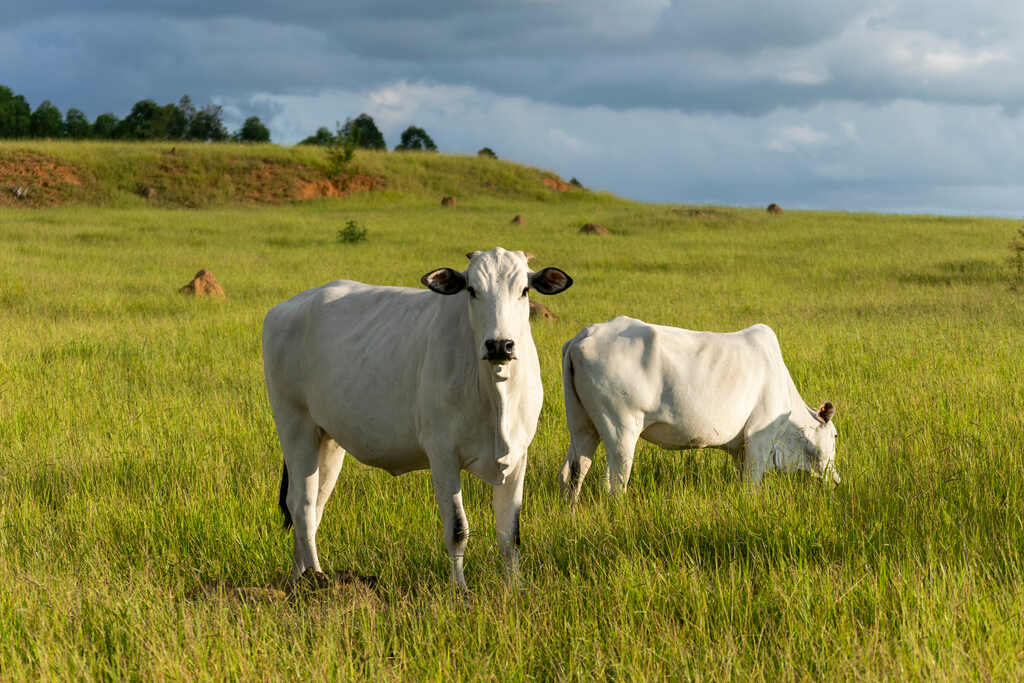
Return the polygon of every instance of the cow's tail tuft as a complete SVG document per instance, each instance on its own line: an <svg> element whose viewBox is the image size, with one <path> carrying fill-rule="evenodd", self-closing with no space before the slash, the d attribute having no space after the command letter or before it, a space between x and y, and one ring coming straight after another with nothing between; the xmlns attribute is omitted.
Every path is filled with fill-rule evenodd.
<svg viewBox="0 0 1024 683"><path fill-rule="evenodd" d="M283 527L286 529L292 527L293 521L287 503L288 481L288 475L287 464L283 466L278 505L284 516Z"/></svg>

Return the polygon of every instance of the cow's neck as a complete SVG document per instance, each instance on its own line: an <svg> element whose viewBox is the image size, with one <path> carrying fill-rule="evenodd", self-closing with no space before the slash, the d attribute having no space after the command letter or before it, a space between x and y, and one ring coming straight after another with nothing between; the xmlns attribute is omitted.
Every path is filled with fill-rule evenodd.
<svg viewBox="0 0 1024 683"><path fill-rule="evenodd" d="M515 362L511 363L508 372L508 378L497 382L494 377L494 370L485 361L478 364L480 370L478 382L480 387L481 394L485 396L493 422L494 429L493 456L503 472L512 468L514 458L512 424L515 413L514 404L517 370Z"/></svg>
<svg viewBox="0 0 1024 683"><path fill-rule="evenodd" d="M789 379L790 409L789 415L774 445L775 467L782 469L806 469L805 462L808 458L807 447L810 431L817 425L812 411L807 405L799 394L790 376Z"/></svg>
<svg viewBox="0 0 1024 683"><path fill-rule="evenodd" d="M507 376L499 381L496 377L495 368L488 362L482 360L471 330L467 311L463 304L458 307L453 328L467 331L458 347L453 347L453 351L465 359L468 379L467 387L477 385L480 405L493 432L493 456L502 475L514 467L522 449L517 443L516 422L519 417L519 406L524 391L528 390L525 374L531 367L527 358L536 354L529 332L517 338L518 354L521 358L508 364L505 369Z"/></svg>

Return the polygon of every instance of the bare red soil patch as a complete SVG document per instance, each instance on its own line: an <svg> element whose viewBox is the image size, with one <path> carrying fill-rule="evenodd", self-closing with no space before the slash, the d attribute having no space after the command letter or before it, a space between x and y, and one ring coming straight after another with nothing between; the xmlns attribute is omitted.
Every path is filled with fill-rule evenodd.
<svg viewBox="0 0 1024 683"><path fill-rule="evenodd" d="M69 200L76 189L83 185L82 175L78 169L56 158L32 151L20 150L4 153L0 158L0 205L9 206L27 206L36 207L56 205Z"/></svg>
<svg viewBox="0 0 1024 683"><path fill-rule="evenodd" d="M386 184L385 177L357 174L329 179L320 169L302 164L284 164L265 161L241 174L232 174L232 180L239 190L240 199L261 203L273 203L334 197L342 197L384 188Z"/></svg>
<svg viewBox="0 0 1024 683"><path fill-rule="evenodd" d="M0 206L44 207L73 202L103 201L115 187L102 188L104 182L142 197L157 205L197 207L240 202L276 204L329 197L342 197L387 187L387 180L382 176L359 174L332 176L323 169L312 165L251 158L217 159L190 154L186 149L162 153L159 158L141 157L133 163L130 173L105 180L89 171L64 162L58 158L30 150L0 151Z"/></svg>
<svg viewBox="0 0 1024 683"><path fill-rule="evenodd" d="M567 183L563 182L556 178L550 177L545 177L543 180L544 185L550 189L559 192L565 192L569 190L569 186Z"/></svg>

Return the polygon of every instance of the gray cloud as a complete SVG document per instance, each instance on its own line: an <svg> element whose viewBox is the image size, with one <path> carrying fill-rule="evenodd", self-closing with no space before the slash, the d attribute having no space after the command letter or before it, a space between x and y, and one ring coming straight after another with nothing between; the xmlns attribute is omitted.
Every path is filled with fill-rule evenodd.
<svg viewBox="0 0 1024 683"><path fill-rule="evenodd" d="M223 102L230 125L253 113L269 121L275 141L294 142L321 126L366 111L378 119L392 145L405 124L425 125L444 150L470 152L485 144L525 163L547 166L614 191L641 199L755 204L782 200L805 206L839 206L867 201L880 208L931 207L945 196L961 205L1015 207L1006 188L1023 176L1012 154L1024 134L1018 113L1024 105L1024 9L1010 3L981 0L962 6L915 0L839 0L811 5L794 0L678 1L668 0L510 0L414 2L407 0L362 0L339 6L326 0L253 3L234 0L128 2L124 0L42 0L0 5L0 82L27 96L34 105L47 98L63 109L74 106L93 116L108 110L122 116L140 98L171 102L187 91L196 103Z"/></svg>

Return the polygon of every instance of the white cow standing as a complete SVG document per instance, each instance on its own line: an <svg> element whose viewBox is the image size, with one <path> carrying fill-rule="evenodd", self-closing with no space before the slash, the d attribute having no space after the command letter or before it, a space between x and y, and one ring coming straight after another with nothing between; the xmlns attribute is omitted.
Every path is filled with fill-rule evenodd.
<svg viewBox="0 0 1024 683"><path fill-rule="evenodd" d="M605 323L590 325L563 346L563 378L567 418L571 441L561 473L563 491L575 502L599 441L606 445L606 484L613 493L626 489L639 437L669 450L717 447L730 453L744 478L756 487L767 470L802 470L821 477L830 475L836 485L841 480L835 469L836 429L831 420L835 408L827 401L818 411L808 407L799 394L783 360L777 337L769 327L759 324L734 333L701 332L650 324L623 315Z"/></svg>
<svg viewBox="0 0 1024 683"><path fill-rule="evenodd" d="M573 280L557 267L530 272L524 253L496 249L468 254L471 263L464 273L441 267L420 279L430 290L369 285L343 280L305 291L269 310L262 329L266 386L285 459L279 502L288 523L294 523L293 582L308 570L320 574L315 535L347 452L360 461L396 475L429 467L452 566L452 580L464 589L463 558L469 532L461 496L460 469L468 470L493 486L493 503L499 549L511 574L517 573L520 513L528 447L534 436L543 398L538 359L530 331L528 289L552 295L568 289Z"/></svg>

